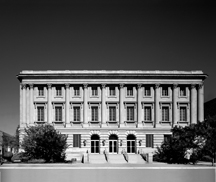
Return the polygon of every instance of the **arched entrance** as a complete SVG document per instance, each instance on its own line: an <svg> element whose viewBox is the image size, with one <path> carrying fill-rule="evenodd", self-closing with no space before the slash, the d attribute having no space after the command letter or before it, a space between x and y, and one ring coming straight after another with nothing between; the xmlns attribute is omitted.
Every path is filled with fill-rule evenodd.
<svg viewBox="0 0 216 182"><path fill-rule="evenodd" d="M136 153L136 138L133 134L129 134L127 137L127 153Z"/></svg>
<svg viewBox="0 0 216 182"><path fill-rule="evenodd" d="M109 153L117 153L118 151L118 136L115 134L111 134L109 137Z"/></svg>
<svg viewBox="0 0 216 182"><path fill-rule="evenodd" d="M95 134L94 133L91 137L91 153L100 153L100 139L99 135Z"/></svg>

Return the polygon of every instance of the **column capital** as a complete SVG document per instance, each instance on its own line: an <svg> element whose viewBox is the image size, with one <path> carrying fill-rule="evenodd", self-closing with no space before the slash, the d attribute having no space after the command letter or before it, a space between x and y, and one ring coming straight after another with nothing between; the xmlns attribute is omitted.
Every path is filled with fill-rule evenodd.
<svg viewBox="0 0 216 182"><path fill-rule="evenodd" d="M26 89L26 84L21 84L21 88L23 89Z"/></svg>
<svg viewBox="0 0 216 182"><path fill-rule="evenodd" d="M158 82L156 85L155 83L155 87L157 90L160 86L160 84Z"/></svg>
<svg viewBox="0 0 216 182"><path fill-rule="evenodd" d="M88 84L86 83L82 85L85 87L83 88L87 88L88 86Z"/></svg>
<svg viewBox="0 0 216 182"><path fill-rule="evenodd" d="M52 87L52 84L50 83L48 84L47 85L49 89Z"/></svg>
<svg viewBox="0 0 216 182"><path fill-rule="evenodd" d="M173 89L176 89L178 86L178 84L173 84Z"/></svg>
<svg viewBox="0 0 216 182"><path fill-rule="evenodd" d="M65 85L68 90L70 86L70 85L71 84L67 83Z"/></svg>
<svg viewBox="0 0 216 182"><path fill-rule="evenodd" d="M102 85L101 83L103 89L104 88L106 87L106 84L103 83Z"/></svg>
<svg viewBox="0 0 216 182"><path fill-rule="evenodd" d="M142 84L137 84L139 90L142 86Z"/></svg>
<svg viewBox="0 0 216 182"><path fill-rule="evenodd" d="M123 88L124 86L124 84L122 82L120 85L120 88Z"/></svg>
<svg viewBox="0 0 216 182"><path fill-rule="evenodd" d="M34 84L30 83L32 84L29 84L30 89L33 89Z"/></svg>
<svg viewBox="0 0 216 182"><path fill-rule="evenodd" d="M196 84L191 84L191 89L192 89L196 88Z"/></svg>
<svg viewBox="0 0 216 182"><path fill-rule="evenodd" d="M199 84L198 87L200 90L204 85L203 81L202 83Z"/></svg>

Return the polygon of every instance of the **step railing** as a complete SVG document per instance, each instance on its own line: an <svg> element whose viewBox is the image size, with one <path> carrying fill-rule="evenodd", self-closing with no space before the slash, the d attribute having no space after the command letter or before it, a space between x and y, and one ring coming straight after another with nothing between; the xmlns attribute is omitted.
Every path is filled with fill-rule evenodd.
<svg viewBox="0 0 216 182"><path fill-rule="evenodd" d="M109 154L106 150L105 148L104 153L104 155L107 162L109 162Z"/></svg>
<svg viewBox="0 0 216 182"><path fill-rule="evenodd" d="M124 148L122 151L122 155L123 154L125 160L128 162L129 161L129 157L126 151L125 150Z"/></svg>

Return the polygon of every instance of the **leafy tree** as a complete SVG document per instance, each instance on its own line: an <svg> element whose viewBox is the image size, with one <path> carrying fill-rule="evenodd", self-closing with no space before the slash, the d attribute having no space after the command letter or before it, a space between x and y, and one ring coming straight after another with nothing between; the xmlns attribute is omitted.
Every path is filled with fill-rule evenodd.
<svg viewBox="0 0 216 182"><path fill-rule="evenodd" d="M54 129L55 128L51 125L39 125L35 126L31 126L27 128L25 128L25 134L21 146L29 157L33 159L43 159L47 162L52 162L50 161L56 162L63 161L65 157L65 151L68 146L66 140L67 142L67 136L62 134L58 131Z"/></svg>

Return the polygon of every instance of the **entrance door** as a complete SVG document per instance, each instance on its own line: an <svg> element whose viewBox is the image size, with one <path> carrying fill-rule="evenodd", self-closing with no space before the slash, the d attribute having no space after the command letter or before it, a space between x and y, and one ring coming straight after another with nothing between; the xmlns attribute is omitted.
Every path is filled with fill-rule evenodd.
<svg viewBox="0 0 216 182"><path fill-rule="evenodd" d="M127 153L136 153L136 137L133 135L131 134L127 136Z"/></svg>
<svg viewBox="0 0 216 182"><path fill-rule="evenodd" d="M118 139L117 135L112 134L111 136L110 134L109 141L109 153L117 153L118 151Z"/></svg>
<svg viewBox="0 0 216 182"><path fill-rule="evenodd" d="M100 153L100 139L98 135L95 134L91 136L91 153Z"/></svg>

